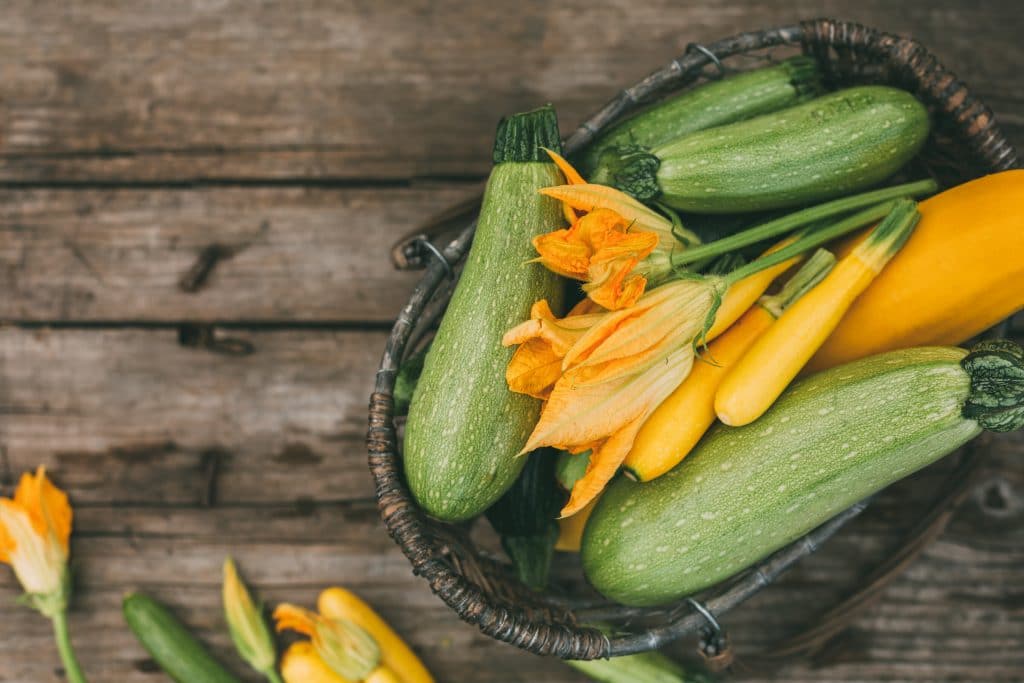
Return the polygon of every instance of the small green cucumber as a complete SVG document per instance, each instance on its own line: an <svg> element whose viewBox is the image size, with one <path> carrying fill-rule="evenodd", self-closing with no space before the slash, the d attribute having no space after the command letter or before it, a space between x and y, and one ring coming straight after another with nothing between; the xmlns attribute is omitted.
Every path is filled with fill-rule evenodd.
<svg viewBox="0 0 1024 683"><path fill-rule="evenodd" d="M620 149L614 159L607 160L609 181L642 201L658 201L680 210L701 213L732 213L767 210L811 203L861 190L890 176L914 156L924 144L930 128L927 109L909 92L885 86L860 86L838 91L781 111L687 135L653 148L634 146Z"/></svg>
<svg viewBox="0 0 1024 683"><path fill-rule="evenodd" d="M549 107L506 119L499 126L494 155L495 165L488 182L476 231L465 266L439 328L427 354L409 408L404 443L404 471L412 494L426 513L446 521L460 521L478 515L495 502L515 481L527 458L517 457L538 419L542 402L535 398L509 391L504 374L513 350L502 346L501 340L506 331L530 317L530 308L538 299L547 299L556 314L562 307L564 286L559 277L538 263L530 263L536 256L530 238L564 225L558 202L537 193L539 189L565 182L541 148L561 149L555 111Z"/></svg>
<svg viewBox="0 0 1024 683"><path fill-rule="evenodd" d="M130 629L164 672L177 683L239 683L238 679L225 670L203 646L167 608L147 595L132 593L125 597L122 605L124 617Z"/></svg>
<svg viewBox="0 0 1024 683"><path fill-rule="evenodd" d="M640 145L651 148L697 131L727 124L783 109L820 94L822 90L818 63L808 56L797 56L774 65L740 73L707 83L664 100L614 125L591 142L574 160L583 176L600 183L608 170L602 167L601 155L626 145Z"/></svg>
<svg viewBox="0 0 1024 683"><path fill-rule="evenodd" d="M960 348L926 347L881 354L813 375L791 386L759 420L740 428L716 425L685 460L664 476L644 485L621 477L605 492L586 526L580 553L588 580L605 596L628 605L657 605L690 595L731 576L810 531L854 503L955 450L984 429L1007 431L1024 427L1024 352L1013 342L982 343L969 354Z"/></svg>

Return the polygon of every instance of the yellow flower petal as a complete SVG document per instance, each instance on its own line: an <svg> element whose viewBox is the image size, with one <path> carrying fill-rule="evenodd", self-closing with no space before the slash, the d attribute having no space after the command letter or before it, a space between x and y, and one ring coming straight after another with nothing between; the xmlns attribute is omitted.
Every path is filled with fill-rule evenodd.
<svg viewBox="0 0 1024 683"><path fill-rule="evenodd" d="M506 381L511 391L532 396L536 398L547 399L555 383L562 374L562 356L555 351L550 344L541 339L530 339L521 344L514 353L506 370Z"/></svg>
<svg viewBox="0 0 1024 683"><path fill-rule="evenodd" d="M543 148L549 157L562 172L569 184L586 184L586 180L579 173L564 157L550 149Z"/></svg>
<svg viewBox="0 0 1024 683"><path fill-rule="evenodd" d="M0 499L0 561L11 565L19 581L27 593L52 598L63 604L65 587L64 580L67 563L72 520L72 511L66 495L49 481L42 466L33 474L22 474L13 499Z"/></svg>
<svg viewBox="0 0 1024 683"><path fill-rule="evenodd" d="M590 212L602 208L610 209L620 215L635 229L658 233L662 246L668 249L685 247L673 233L672 222L660 214L649 208L632 197L612 187L592 183L555 186L541 189L540 193L558 200L577 210ZM701 244L697 235L687 230L681 228L677 230L689 245Z"/></svg>
<svg viewBox="0 0 1024 683"><path fill-rule="evenodd" d="M0 525L3 529L4 562L10 564L26 593L50 596L59 594L63 588L63 579L67 561L67 555L53 534L40 535L29 513L17 503L7 499L0 499Z"/></svg>
<svg viewBox="0 0 1024 683"><path fill-rule="evenodd" d="M27 511L32 521L33 526L39 534L53 533L67 554L72 524L72 509L65 493L52 484L46 475L45 467L39 466L34 476L28 473L22 475L14 497L14 502Z"/></svg>
<svg viewBox="0 0 1024 683"><path fill-rule="evenodd" d="M537 424L522 452L528 452L545 445L574 451L581 445L589 445L608 438L636 419L644 420L688 375L693 363L693 348L688 344L667 355L641 372L630 374L620 374L611 380L599 382L576 382L581 370L572 370L563 374L554 387Z"/></svg>
<svg viewBox="0 0 1024 683"><path fill-rule="evenodd" d="M588 327L601 318L601 314L571 315L561 319L555 317L545 299L535 303L531 310L531 319L508 331L504 336L502 342L504 346L519 344L506 369L506 379L510 390L543 399L547 398L555 381L562 375L562 358Z"/></svg>
<svg viewBox="0 0 1024 683"><path fill-rule="evenodd" d="M291 630L310 637L314 635L316 628L316 621L319 616L310 610L288 603L282 603L274 610L273 617L276 623L275 627L277 632Z"/></svg>
<svg viewBox="0 0 1024 683"><path fill-rule="evenodd" d="M614 310L632 306L646 290L647 278L633 272L642 259L646 258L658 245L658 237L654 233L644 232L632 232L619 234L609 238L602 247L591 256L588 268L587 281L583 288L590 298L607 309Z"/></svg>
<svg viewBox="0 0 1024 683"><path fill-rule="evenodd" d="M610 437L592 453L584 476L577 480L572 489L569 500L560 513L560 517L568 517L579 512L593 501L603 490L607 484L614 476L631 449L644 419L634 419Z"/></svg>

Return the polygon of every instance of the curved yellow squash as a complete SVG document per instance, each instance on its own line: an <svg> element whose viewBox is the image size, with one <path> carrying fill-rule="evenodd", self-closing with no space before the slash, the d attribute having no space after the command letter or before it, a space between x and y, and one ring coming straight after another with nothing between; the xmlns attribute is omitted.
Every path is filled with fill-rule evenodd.
<svg viewBox="0 0 1024 683"><path fill-rule="evenodd" d="M806 368L819 371L880 352L920 346L960 344L1024 307L1024 169L990 175L953 188L918 204L922 218L907 243L856 301Z"/></svg>

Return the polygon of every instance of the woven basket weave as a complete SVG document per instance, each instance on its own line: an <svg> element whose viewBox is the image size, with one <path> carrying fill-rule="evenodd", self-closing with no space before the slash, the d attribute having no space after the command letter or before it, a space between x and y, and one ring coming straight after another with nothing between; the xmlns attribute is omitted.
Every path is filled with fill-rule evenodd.
<svg viewBox="0 0 1024 683"><path fill-rule="evenodd" d="M404 355L436 323L452 291L449 264L458 263L467 252L475 225L470 225L440 252L445 260L433 259L394 326L385 349L370 402L368 449L381 514L388 531L409 558L415 573L426 579L434 592L464 619L488 635L534 653L578 660L622 655L653 649L702 627L705 619L686 602L662 608L631 608L595 600L593 594L536 593L519 584L504 563L474 547L464 526L447 525L427 517L417 507L404 483L392 396L397 369ZM997 127L992 112L918 42L851 23L822 19L779 28L742 34L695 48L621 93L574 132L564 144L567 154L579 149L603 129L640 105L699 81L705 69L759 54L770 48L797 47L820 61L827 84L838 86L862 83L886 83L914 91L932 112L934 125L929 143L915 163L947 185L987 173L1018 167L1018 155ZM739 576L702 594L703 605L714 614L722 614L771 583L785 569L809 554L867 505L861 502ZM606 622L630 621L630 629L612 637L580 623L599 618ZM636 623L653 624L638 631Z"/></svg>

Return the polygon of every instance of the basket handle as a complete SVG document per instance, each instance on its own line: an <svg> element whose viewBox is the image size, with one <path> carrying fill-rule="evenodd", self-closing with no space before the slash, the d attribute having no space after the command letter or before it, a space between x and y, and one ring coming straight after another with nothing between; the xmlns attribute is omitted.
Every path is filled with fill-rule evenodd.
<svg viewBox="0 0 1024 683"><path fill-rule="evenodd" d="M479 212L483 195L482 191L457 203L435 215L395 242L390 251L393 267L399 270L417 270L425 268L431 257L440 257L440 251L433 243L438 238L461 229ZM449 270L451 265L442 257Z"/></svg>

